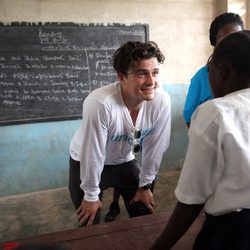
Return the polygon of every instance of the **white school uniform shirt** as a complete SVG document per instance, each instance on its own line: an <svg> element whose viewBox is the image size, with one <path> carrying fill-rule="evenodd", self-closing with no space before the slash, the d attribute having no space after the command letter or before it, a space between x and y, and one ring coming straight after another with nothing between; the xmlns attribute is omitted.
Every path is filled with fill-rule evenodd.
<svg viewBox="0 0 250 250"><path fill-rule="evenodd" d="M139 187L143 186L153 181L158 171L163 153L167 150L170 140L171 114L171 106L170 97L167 92L159 88L156 91L154 99L150 101L144 101L137 118L135 126L128 110L123 101L119 83L114 83L95 90L88 95L83 104L82 123L72 138L70 146L70 154L73 159L80 162L80 167L81 187L85 193L85 200L92 201L98 200L98 194L100 193L99 184L104 165L115 165L127 162L133 160L135 157L133 153L134 138L133 134L136 129L142 131L142 136L139 141L142 147L142 161L139 178L140 178Z"/></svg>
<svg viewBox="0 0 250 250"><path fill-rule="evenodd" d="M191 121L191 126L189 130L189 144L188 149L175 194L179 201L186 204L205 204L204 208L207 213L213 215L218 215L228 213L232 211L239 211L244 208L250 208L250 87L207 102L201 105L194 114Z"/></svg>

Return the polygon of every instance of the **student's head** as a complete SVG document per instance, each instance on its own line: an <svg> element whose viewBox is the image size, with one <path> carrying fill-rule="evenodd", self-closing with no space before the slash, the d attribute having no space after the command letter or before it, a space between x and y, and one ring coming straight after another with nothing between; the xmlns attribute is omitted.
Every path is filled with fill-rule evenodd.
<svg viewBox="0 0 250 250"><path fill-rule="evenodd" d="M209 35L210 43L212 46L216 46L224 37L230 34L244 29L244 25L242 20L240 16L238 14L232 13L223 13L215 18L211 24L210 26Z"/></svg>
<svg viewBox="0 0 250 250"><path fill-rule="evenodd" d="M140 42L132 42L130 41L123 45L114 53L113 62L113 66L117 73L119 82L121 87L123 99L126 106L132 108L140 104L144 101L149 101L153 99L155 95L155 90L159 85L159 81L158 77L159 73L159 64L164 62L164 56L158 47L156 43L152 42L148 42L144 43Z"/></svg>
<svg viewBox="0 0 250 250"><path fill-rule="evenodd" d="M212 91L215 97L220 97L238 90L250 87L250 31L243 30L239 32L233 33L224 38L216 47L209 63L209 79Z"/></svg>

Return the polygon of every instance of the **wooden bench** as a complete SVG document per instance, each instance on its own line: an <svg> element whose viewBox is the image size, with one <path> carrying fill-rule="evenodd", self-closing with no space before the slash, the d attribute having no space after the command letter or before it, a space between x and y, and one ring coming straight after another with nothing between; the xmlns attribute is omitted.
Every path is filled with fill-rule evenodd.
<svg viewBox="0 0 250 250"><path fill-rule="evenodd" d="M93 226L68 230L59 232L41 235L11 242L0 243L0 247L4 250L11 249L11 245L20 244L20 245L30 243L51 243L53 244L58 243L67 245L72 250L82 250L87 249L94 250L98 249L107 250L145 250L149 248L164 228L169 218L171 211L168 212L158 213L150 215L132 218ZM173 249L176 250L191 250L195 238L200 229L204 219L204 215L201 214L196 220L190 229L186 233Z"/></svg>

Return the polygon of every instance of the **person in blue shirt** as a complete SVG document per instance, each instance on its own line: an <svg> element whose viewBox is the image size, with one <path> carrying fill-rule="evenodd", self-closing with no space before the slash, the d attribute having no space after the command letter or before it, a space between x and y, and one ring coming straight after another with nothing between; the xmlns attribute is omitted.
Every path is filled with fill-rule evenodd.
<svg viewBox="0 0 250 250"><path fill-rule="evenodd" d="M207 65L205 65L197 71L195 75L192 77L185 103L183 114L183 116L188 127L189 127L191 120L192 115L198 106L208 100L213 99L213 95L212 95L209 83ZM209 35L210 44L215 47L223 38L231 33L242 30L244 27L243 21L239 15L234 13L223 13L214 19L210 26Z"/></svg>

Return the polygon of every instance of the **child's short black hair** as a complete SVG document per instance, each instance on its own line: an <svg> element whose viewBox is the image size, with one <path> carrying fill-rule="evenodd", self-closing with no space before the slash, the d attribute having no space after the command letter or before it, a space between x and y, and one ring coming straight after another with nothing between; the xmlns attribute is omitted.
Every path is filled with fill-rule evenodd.
<svg viewBox="0 0 250 250"><path fill-rule="evenodd" d="M144 42L134 41L129 41L116 50L113 57L113 66L117 73L121 73L126 76L127 76L129 72L133 72L134 69L136 64L137 63L141 60L153 58L157 58L157 59L159 63L163 63L165 59L164 55L163 55L158 46L155 42L152 41L143 43Z"/></svg>
<svg viewBox="0 0 250 250"><path fill-rule="evenodd" d="M215 18L213 22L211 23L209 33L210 44L213 46L217 45L216 44L216 37L219 30L225 26L229 24L233 24L238 25L242 27L242 29L244 29L244 25L243 21L239 15L234 13L223 13Z"/></svg>
<svg viewBox="0 0 250 250"><path fill-rule="evenodd" d="M248 30L244 30L242 31L236 32L229 35L222 40L215 49L213 55L213 59L215 63L219 62L222 60L229 61L233 66L236 71L237 72L241 75L243 80L242 84L250 84L249 79L250 81L250 31Z"/></svg>

